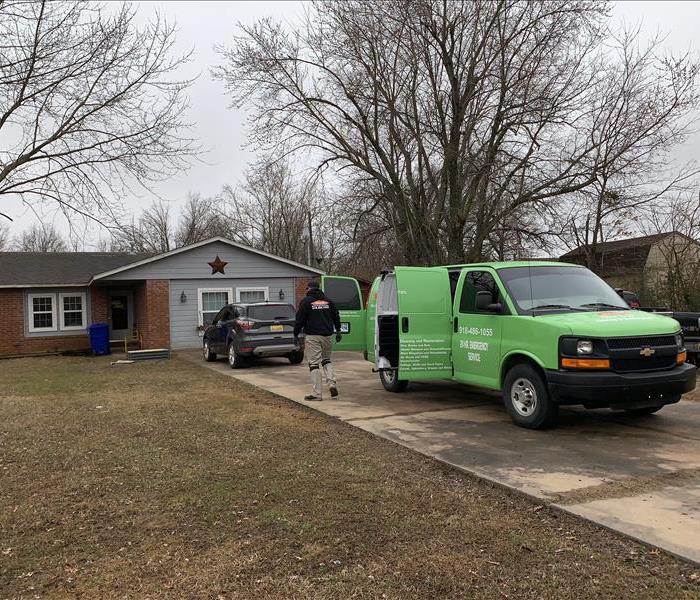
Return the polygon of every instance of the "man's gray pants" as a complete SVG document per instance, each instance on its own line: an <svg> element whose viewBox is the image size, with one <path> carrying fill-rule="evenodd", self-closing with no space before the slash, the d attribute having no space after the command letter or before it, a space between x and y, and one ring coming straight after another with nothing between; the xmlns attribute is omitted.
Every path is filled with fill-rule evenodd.
<svg viewBox="0 0 700 600"><path fill-rule="evenodd" d="M312 386L314 395L318 397L322 397L322 382L321 369L325 375L326 383L331 387L336 387L336 379L331 360L332 344L332 336L310 335L305 335L305 352L308 361Z"/></svg>

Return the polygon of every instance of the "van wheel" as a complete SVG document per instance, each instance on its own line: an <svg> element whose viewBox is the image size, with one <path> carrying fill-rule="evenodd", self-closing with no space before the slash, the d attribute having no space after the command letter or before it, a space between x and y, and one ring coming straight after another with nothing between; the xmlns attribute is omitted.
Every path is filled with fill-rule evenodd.
<svg viewBox="0 0 700 600"><path fill-rule="evenodd" d="M558 412L558 404L551 400L547 387L542 377L536 369L527 364L518 364L509 370L506 376L503 388L503 397L505 406L515 424L522 427L532 429L543 429L555 424Z"/></svg>
<svg viewBox="0 0 700 600"><path fill-rule="evenodd" d="M216 360L216 353L212 352L208 340L205 340L203 346L203 356L204 360L208 362L212 362Z"/></svg>
<svg viewBox="0 0 700 600"><path fill-rule="evenodd" d="M400 380L398 377L398 370L382 370L380 373L380 379L384 388L388 391L396 393L404 392L406 389L408 384L408 380Z"/></svg>

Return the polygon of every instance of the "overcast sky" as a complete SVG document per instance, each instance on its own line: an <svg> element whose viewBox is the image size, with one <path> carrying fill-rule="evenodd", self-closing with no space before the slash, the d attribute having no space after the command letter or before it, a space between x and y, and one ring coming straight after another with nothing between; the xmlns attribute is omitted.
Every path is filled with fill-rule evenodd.
<svg viewBox="0 0 700 600"><path fill-rule="evenodd" d="M238 22L249 24L265 16L275 17L293 25L303 11L303 2L162 2L142 2L138 4L139 18L145 22L156 12L178 24L178 43L182 53L194 48L195 54L191 63L181 74L186 77L200 75L191 90L191 106L189 120L195 124L194 135L209 152L202 157L205 163L197 164L180 176L161 183L156 188L157 193L171 203L175 213L190 191L214 196L227 182L233 185L239 182L247 165L254 156L253 151L246 147L246 116L244 112L230 109L221 83L212 80L209 69L220 61L213 45L229 43ZM620 2L614 6L614 17L619 23L635 24L641 22L644 36L651 37L659 33L666 36L665 44L671 51L700 50L700 41L697 37L700 20L700 2ZM33 213L16 203L8 209L16 222L11 226L13 234L26 227L36 219ZM700 135L695 134L679 152L679 160L700 160ZM150 202L150 197L124 199L125 205L138 213L139 208ZM67 229L59 217L55 223L63 230ZM89 237L97 240L97 231L93 230ZM44 218L51 220L51 213L47 212Z"/></svg>

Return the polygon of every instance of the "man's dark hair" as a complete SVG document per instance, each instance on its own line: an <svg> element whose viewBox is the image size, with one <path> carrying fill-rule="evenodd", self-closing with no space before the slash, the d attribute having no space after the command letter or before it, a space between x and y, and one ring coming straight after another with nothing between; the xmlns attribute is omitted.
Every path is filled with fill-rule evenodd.
<svg viewBox="0 0 700 600"><path fill-rule="evenodd" d="M308 282L306 290L316 290L320 289L320 287L319 282L315 280L312 280Z"/></svg>

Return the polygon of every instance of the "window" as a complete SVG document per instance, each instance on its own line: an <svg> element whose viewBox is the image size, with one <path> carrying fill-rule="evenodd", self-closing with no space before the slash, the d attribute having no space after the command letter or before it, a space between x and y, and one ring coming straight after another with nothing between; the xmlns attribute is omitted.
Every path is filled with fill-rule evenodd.
<svg viewBox="0 0 700 600"><path fill-rule="evenodd" d="M52 331L57 331L56 315L55 294L29 294L28 297L29 332Z"/></svg>
<svg viewBox="0 0 700 600"><path fill-rule="evenodd" d="M252 319L261 320L290 320L295 318L295 312L292 306L288 304L269 304L269 305L249 307L247 315Z"/></svg>
<svg viewBox="0 0 700 600"><path fill-rule="evenodd" d="M324 293L335 303L338 310L362 310L362 301L358 285L356 280L351 278L327 277L323 281Z"/></svg>
<svg viewBox="0 0 700 600"><path fill-rule="evenodd" d="M482 271L474 271L467 273L464 281L460 303L459 313L481 313L486 311L477 309L476 300L478 292L487 292L490 296L489 303L496 303L502 301L500 292L494 277L491 273Z"/></svg>
<svg viewBox="0 0 700 600"><path fill-rule="evenodd" d="M216 316L226 304L231 302L232 288L208 288L208 289L198 289L199 319L199 325L204 326L211 324Z"/></svg>
<svg viewBox="0 0 700 600"><path fill-rule="evenodd" d="M61 330L71 330L84 329L86 325L85 307L86 308L85 294L63 293L59 295L60 324Z"/></svg>
<svg viewBox="0 0 700 600"><path fill-rule="evenodd" d="M502 269L499 274L518 310L522 312L537 310L561 310L574 311L607 309L620 310L628 310L628 306L610 286L596 275L584 267L558 266L533 266L531 267L518 267Z"/></svg>
<svg viewBox="0 0 700 600"><path fill-rule="evenodd" d="M241 287L236 289L236 302L249 303L262 302L269 299L269 287Z"/></svg>

